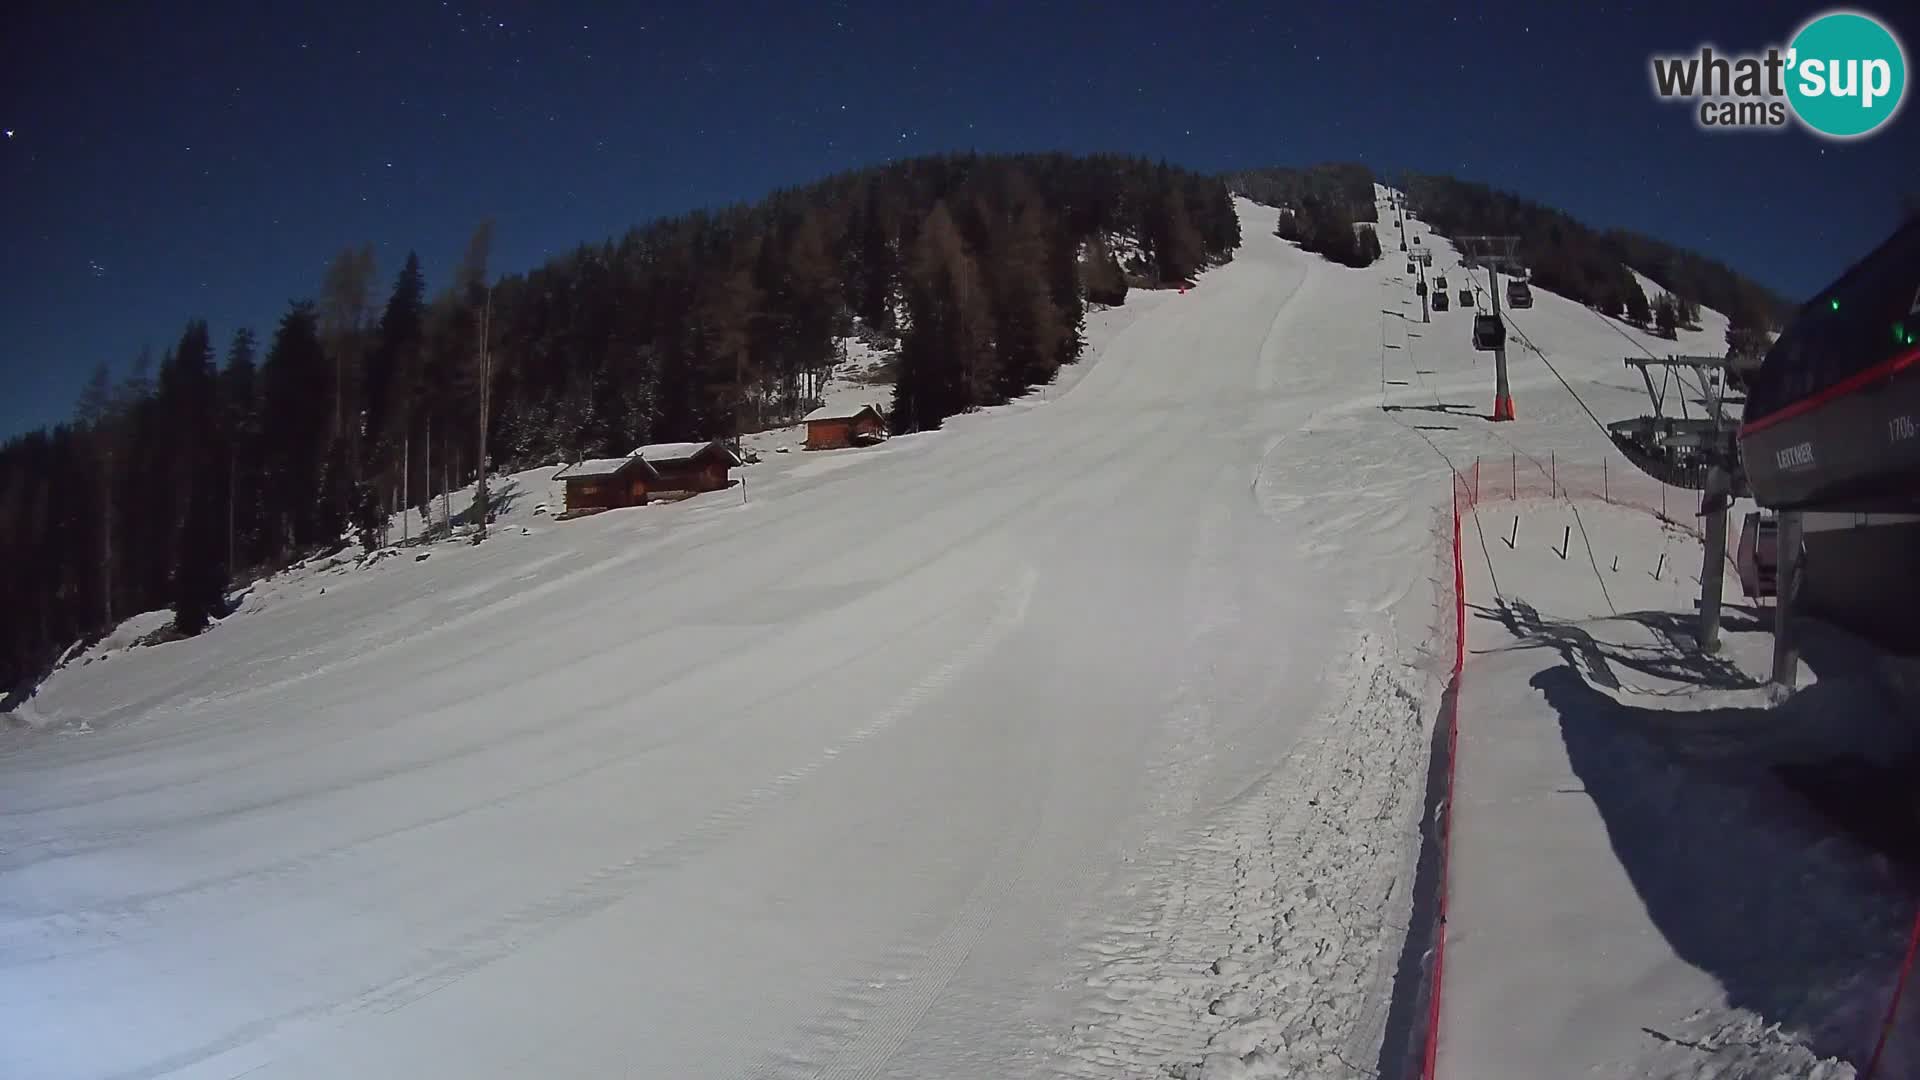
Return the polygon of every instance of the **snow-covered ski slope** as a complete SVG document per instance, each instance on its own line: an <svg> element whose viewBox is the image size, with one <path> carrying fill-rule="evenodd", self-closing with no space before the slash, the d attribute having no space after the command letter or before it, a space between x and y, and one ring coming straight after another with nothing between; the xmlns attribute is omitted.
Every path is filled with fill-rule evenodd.
<svg viewBox="0 0 1920 1080"><path fill-rule="evenodd" d="M1607 442L1538 356L1514 350L1517 424L1488 425L1493 373L1457 308L1423 325L1389 225L1386 260L1364 271L1332 266L1273 237L1274 211L1241 202L1245 246L1188 293L1141 293L1089 322L1095 351L1049 392L871 449L773 456L744 470L746 488L560 523L530 513L547 471L531 475L494 540L264 585L242 610L202 637L62 670L31 703L35 728L0 738L0 1073L8 1077L571 1076L1067 1076L1369 1074L1396 1018L1388 1006L1408 912L1433 708L1453 646L1446 522L1450 460L1600 462ZM1723 324L1661 343L1544 292L1513 320L1605 420L1645 408L1625 352L1713 350Z"/></svg>

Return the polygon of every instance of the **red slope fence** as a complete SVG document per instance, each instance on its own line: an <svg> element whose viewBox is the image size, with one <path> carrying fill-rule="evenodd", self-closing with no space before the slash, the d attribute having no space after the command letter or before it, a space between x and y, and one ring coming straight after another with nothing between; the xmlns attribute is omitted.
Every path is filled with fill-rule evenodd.
<svg viewBox="0 0 1920 1080"><path fill-rule="evenodd" d="M1456 478L1456 499L1466 511L1493 501L1543 499L1596 501L1643 510L1692 531L1699 531L1699 492L1667 485L1616 459L1568 459L1554 453L1537 456L1518 453L1478 457Z"/></svg>
<svg viewBox="0 0 1920 1080"><path fill-rule="evenodd" d="M1448 696L1452 707L1445 710L1446 734L1446 770L1439 823L1440 860L1437 893L1437 914L1429 992L1427 1026L1422 1073L1424 1080L1435 1078L1439 1042L1447 933L1451 828L1458 732L1458 701L1465 656L1466 613L1462 540L1462 512L1471 505L1471 492L1478 478L1456 474L1453 478L1451 532L1455 619L1455 645Z"/></svg>
<svg viewBox="0 0 1920 1080"><path fill-rule="evenodd" d="M1915 965L1916 953L1920 951L1920 910L1917 910L1906 950L1876 1042L1863 1076L1863 1080L1875 1080L1890 1036L1896 1024L1903 993L1911 977Z"/></svg>
<svg viewBox="0 0 1920 1080"><path fill-rule="evenodd" d="M1466 652L1466 608L1462 519L1479 507L1497 501L1540 500L1592 500L1639 509L1697 533L1698 493L1671 487L1631 467L1607 459L1562 461L1554 451L1543 457L1515 452L1505 458L1477 456L1470 467L1452 475L1452 547L1456 638L1449 697L1454 706L1446 712L1446 773L1439 826L1440 858L1436 929L1430 982L1423 1080L1436 1079L1442 1013L1450 883L1451 841L1458 740L1458 706Z"/></svg>

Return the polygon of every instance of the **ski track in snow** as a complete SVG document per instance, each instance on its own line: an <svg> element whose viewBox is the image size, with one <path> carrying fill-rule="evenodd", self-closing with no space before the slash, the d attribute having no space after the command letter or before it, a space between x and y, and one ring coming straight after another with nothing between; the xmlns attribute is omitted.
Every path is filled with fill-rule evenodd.
<svg viewBox="0 0 1920 1080"><path fill-rule="evenodd" d="M1066 1051L1066 1076L1371 1076L1397 947L1394 907L1408 815L1418 806L1425 742L1421 701L1396 678L1380 641L1362 640L1338 681L1345 690L1278 770L1241 796L1174 850L1153 874L1155 892L1137 921L1119 922L1086 946L1090 971L1083 979L1101 995L1084 1009Z"/></svg>

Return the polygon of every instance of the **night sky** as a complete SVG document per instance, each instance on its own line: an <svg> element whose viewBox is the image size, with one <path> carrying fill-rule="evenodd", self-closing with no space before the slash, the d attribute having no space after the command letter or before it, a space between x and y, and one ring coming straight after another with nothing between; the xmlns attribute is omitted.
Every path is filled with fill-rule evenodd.
<svg viewBox="0 0 1920 1080"><path fill-rule="evenodd" d="M1798 299L1820 287L1895 225L1899 192L1920 187L1920 123L1910 102L1891 126L1860 143L1829 143L1802 132L1705 135L1684 106L1657 104L1648 86L1648 53L1694 51L1703 41L1739 51L1781 41L1824 5L1748 3L1422 5L1137 3L641 5L224 2L124 5L28 1L0 13L0 250L0 435L65 417L95 362L123 369L144 343L162 351L190 317L208 318L220 343L240 324L268 333L289 299L314 295L327 259L348 243L377 243L383 296L408 248L418 250L437 289L479 220L496 219L495 271L514 271L655 216L737 201L886 159L959 149L1129 151L1208 170L1341 159L1461 175L1515 190L1596 224L1629 226L1715 256ZM1906 42L1911 61L1920 45L1920 18L1868 3Z"/></svg>

